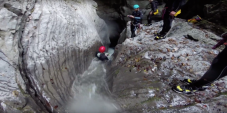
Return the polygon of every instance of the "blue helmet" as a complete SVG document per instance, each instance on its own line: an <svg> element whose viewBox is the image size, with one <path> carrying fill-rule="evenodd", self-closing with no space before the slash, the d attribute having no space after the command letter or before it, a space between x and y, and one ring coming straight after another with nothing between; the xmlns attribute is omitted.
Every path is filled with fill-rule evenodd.
<svg viewBox="0 0 227 113"><path fill-rule="evenodd" d="M136 4L132 7L135 9L139 8L139 6L140 5Z"/></svg>

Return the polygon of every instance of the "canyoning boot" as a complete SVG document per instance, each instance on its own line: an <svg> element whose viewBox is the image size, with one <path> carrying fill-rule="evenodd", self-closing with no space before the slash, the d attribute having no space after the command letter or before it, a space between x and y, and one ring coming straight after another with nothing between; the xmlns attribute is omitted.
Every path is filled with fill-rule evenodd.
<svg viewBox="0 0 227 113"><path fill-rule="evenodd" d="M180 81L187 84L192 84L198 80L185 79ZM205 90L206 89L211 86L214 86L214 84L209 84L205 85L198 89L201 91Z"/></svg>
<svg viewBox="0 0 227 113"><path fill-rule="evenodd" d="M161 34L157 35L154 39L154 40L158 40L165 39L167 37L164 35Z"/></svg>
<svg viewBox="0 0 227 113"><path fill-rule="evenodd" d="M182 86L178 85L173 87L172 86L172 90L175 92L184 94L189 95L193 94L195 92L199 91L199 88L194 87L190 85L180 85Z"/></svg>
<svg viewBox="0 0 227 113"><path fill-rule="evenodd" d="M197 81L197 80L185 79L183 80L181 80L181 82L189 84L191 84Z"/></svg>

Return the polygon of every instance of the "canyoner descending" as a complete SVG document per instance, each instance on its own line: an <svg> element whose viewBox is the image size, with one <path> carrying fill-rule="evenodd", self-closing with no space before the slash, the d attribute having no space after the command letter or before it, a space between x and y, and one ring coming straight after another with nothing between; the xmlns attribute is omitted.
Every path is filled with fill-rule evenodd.
<svg viewBox="0 0 227 113"><path fill-rule="evenodd" d="M103 46L102 45L99 49L99 52L96 52L96 57L100 60L102 61L109 60L108 56L109 57L110 56L109 53L105 52L106 50L107 49Z"/></svg>
<svg viewBox="0 0 227 113"><path fill-rule="evenodd" d="M74 95L73 99L68 106L69 112L68 110L69 113L73 112L78 113L120 113L120 108L117 103L116 104L112 98L113 95L109 89L108 83L106 81L107 71L106 67L110 64L107 62L103 63L102 60L98 60L94 58L91 63L89 67L84 73L79 76L77 81L74 82L72 89ZM99 49L100 54L105 52L105 50L104 45L103 47L102 45ZM114 52L112 48L109 48L108 50L109 54L110 57ZM108 58L111 59L111 57Z"/></svg>

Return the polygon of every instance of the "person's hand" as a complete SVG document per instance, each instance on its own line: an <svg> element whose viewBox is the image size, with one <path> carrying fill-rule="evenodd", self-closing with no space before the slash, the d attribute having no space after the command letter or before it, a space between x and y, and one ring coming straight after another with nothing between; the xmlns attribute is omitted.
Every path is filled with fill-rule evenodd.
<svg viewBox="0 0 227 113"><path fill-rule="evenodd" d="M131 15L127 15L129 16L128 17L133 18L135 17Z"/></svg>
<svg viewBox="0 0 227 113"><path fill-rule="evenodd" d="M130 18L134 18L134 16L130 15Z"/></svg>
<svg viewBox="0 0 227 113"><path fill-rule="evenodd" d="M152 11L148 14L152 15L154 13Z"/></svg>
<svg viewBox="0 0 227 113"><path fill-rule="evenodd" d="M172 16L173 16L177 13L175 11L171 11L169 15Z"/></svg>
<svg viewBox="0 0 227 113"><path fill-rule="evenodd" d="M107 56L109 56L109 53L104 54Z"/></svg>

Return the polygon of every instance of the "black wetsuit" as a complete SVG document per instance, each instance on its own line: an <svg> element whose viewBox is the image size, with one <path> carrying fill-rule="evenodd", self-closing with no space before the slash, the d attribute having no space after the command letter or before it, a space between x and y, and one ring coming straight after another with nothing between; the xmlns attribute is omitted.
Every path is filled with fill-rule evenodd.
<svg viewBox="0 0 227 113"><path fill-rule="evenodd" d="M194 87L198 87L197 88L201 87L205 85L209 85L210 84L216 80L217 80L227 75L227 47L225 47L224 50L217 55L212 62L212 63L208 71L197 81L191 84L193 88Z"/></svg>
<svg viewBox="0 0 227 113"><path fill-rule="evenodd" d="M100 56L97 55L99 52L96 53L97 58L102 61L109 60L107 56L106 57L105 53L100 53Z"/></svg>
<svg viewBox="0 0 227 113"><path fill-rule="evenodd" d="M151 24L152 20L152 15L155 14L153 13L157 11L157 8L158 2L155 0L151 2L150 1L151 9L151 10L148 15L147 14L147 18L148 24ZM151 11L152 13L151 15L150 13Z"/></svg>
<svg viewBox="0 0 227 113"><path fill-rule="evenodd" d="M143 15L141 11L133 11L132 14L135 18L132 19L131 28L131 33L132 31L131 37L135 37L135 33L137 26L138 28L139 23L142 23L142 15Z"/></svg>
<svg viewBox="0 0 227 113"><path fill-rule="evenodd" d="M166 35L171 28L172 22L174 18L174 17L169 15L171 11L173 11L177 12L179 10L186 4L187 0L167 0L166 2L165 9L165 13L163 15L163 22L164 24L161 32L159 33L162 35Z"/></svg>

